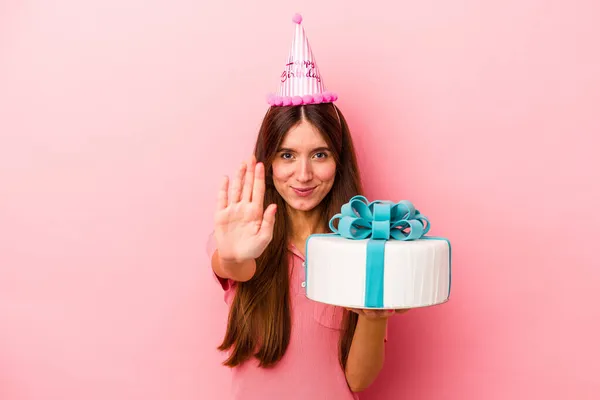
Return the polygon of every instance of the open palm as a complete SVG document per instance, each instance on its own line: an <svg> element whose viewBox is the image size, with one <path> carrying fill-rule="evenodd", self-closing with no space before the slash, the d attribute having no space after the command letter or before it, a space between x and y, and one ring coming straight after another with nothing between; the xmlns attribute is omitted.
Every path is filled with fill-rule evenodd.
<svg viewBox="0 0 600 400"><path fill-rule="evenodd" d="M215 238L221 259L226 261L241 262L259 257L272 239L275 219L276 205L271 203L264 211L263 206L265 187L265 173L263 163L258 163L253 156L249 163L243 162L229 190L229 178L225 177L218 196L217 209L215 213Z"/></svg>

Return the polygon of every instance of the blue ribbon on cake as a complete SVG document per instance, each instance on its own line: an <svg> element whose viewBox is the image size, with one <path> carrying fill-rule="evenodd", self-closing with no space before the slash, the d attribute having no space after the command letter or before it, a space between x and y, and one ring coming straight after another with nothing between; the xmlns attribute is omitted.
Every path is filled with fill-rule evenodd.
<svg viewBox="0 0 600 400"><path fill-rule="evenodd" d="M334 215L329 222L329 227L334 233L346 238L356 240L369 239L367 243L366 270L365 306L373 308L383 308L384 272L384 264L385 244L389 239L406 241L424 238L430 228L429 220L418 211L410 201L405 200L395 203L390 201L380 200L369 202L364 196L358 195L342 206L341 213ZM339 220L337 229L334 225L335 220Z"/></svg>

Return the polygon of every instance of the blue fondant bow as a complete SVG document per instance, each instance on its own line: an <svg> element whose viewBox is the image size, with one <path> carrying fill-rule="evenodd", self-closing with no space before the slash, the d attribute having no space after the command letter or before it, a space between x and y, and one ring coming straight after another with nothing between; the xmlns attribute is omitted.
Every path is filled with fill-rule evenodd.
<svg viewBox="0 0 600 400"><path fill-rule="evenodd" d="M398 240L413 240L422 238L429 230L430 226L429 220L416 209L411 202L404 200L397 203L378 200L369 203L365 196L354 196L350 201L342 206L341 213L335 215L329 222L330 229L335 233L345 238L358 240L369 239L367 243L365 295L365 306L373 308L384 308L384 260L385 244L390 238ZM334 227L334 222L339 219L338 228Z"/></svg>
<svg viewBox="0 0 600 400"><path fill-rule="evenodd" d="M341 207L341 213L335 215L329 222L329 226L332 231L346 238L355 239L389 240L391 238L398 240L412 240L421 238L430 230L429 220L416 209L411 202L405 200L395 203L388 201L377 200L369 203L365 196L354 196L350 201ZM334 227L334 222L339 219L338 227Z"/></svg>

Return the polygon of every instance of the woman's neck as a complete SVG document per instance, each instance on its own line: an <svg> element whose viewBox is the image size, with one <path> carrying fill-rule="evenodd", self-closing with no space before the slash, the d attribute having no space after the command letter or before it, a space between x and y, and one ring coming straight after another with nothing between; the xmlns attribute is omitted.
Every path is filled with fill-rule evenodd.
<svg viewBox="0 0 600 400"><path fill-rule="evenodd" d="M289 229L290 239L295 243L300 243L305 241L309 235L316 233L321 233L325 231L325 228L321 219L321 211L319 207L309 211L301 211L289 208L288 213L290 224L290 231Z"/></svg>

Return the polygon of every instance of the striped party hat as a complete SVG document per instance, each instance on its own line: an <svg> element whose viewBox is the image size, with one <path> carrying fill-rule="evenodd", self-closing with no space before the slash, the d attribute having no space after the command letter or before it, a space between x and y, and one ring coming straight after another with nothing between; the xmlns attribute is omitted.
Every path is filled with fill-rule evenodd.
<svg viewBox="0 0 600 400"><path fill-rule="evenodd" d="M280 85L277 93L268 95L268 103L272 106L283 106L326 103L337 100L337 95L326 90L323 80L313 54L305 32L303 26L301 25L302 19L301 15L295 14L292 19L295 24L295 30L292 43L286 63L280 77Z"/></svg>

